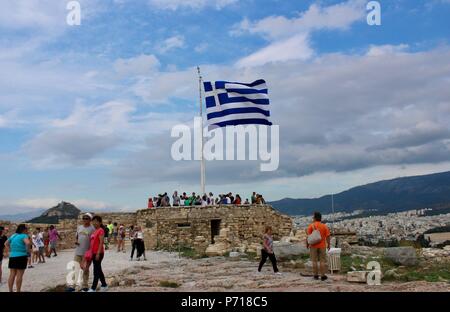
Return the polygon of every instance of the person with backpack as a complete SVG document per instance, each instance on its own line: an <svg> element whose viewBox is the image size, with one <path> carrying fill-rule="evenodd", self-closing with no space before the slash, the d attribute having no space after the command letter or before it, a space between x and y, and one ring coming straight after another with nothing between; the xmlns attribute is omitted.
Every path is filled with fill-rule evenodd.
<svg viewBox="0 0 450 312"><path fill-rule="evenodd" d="M109 227L102 224L102 228L104 231L104 246L105 250L108 250L109 248L110 236L112 236L112 233L110 233ZM111 224L111 221L110 222Z"/></svg>
<svg viewBox="0 0 450 312"><path fill-rule="evenodd" d="M309 225L306 231L307 233L306 245L310 250L310 255L313 266L314 279L317 280L319 279L319 274L318 263L320 264L320 268L321 280L323 281L327 280L326 271L326 250L331 248L330 242L331 240L330 232L329 228L322 222L322 216L320 212L314 212L313 218L313 222Z"/></svg>
<svg viewBox="0 0 450 312"><path fill-rule="evenodd" d="M125 253L125 244L126 230L124 225L122 224L120 224L118 231L118 239L117 252L121 252Z"/></svg>

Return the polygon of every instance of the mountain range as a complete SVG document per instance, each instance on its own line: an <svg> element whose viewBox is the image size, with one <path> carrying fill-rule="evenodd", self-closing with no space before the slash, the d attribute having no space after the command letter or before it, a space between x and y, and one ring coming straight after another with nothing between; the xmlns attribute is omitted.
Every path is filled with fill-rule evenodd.
<svg viewBox="0 0 450 312"><path fill-rule="evenodd" d="M425 208L430 208L450 204L450 171L439 173L417 176L403 177L390 180L386 180L355 187L340 193L333 195L335 212L352 212L356 210L375 211L382 214L386 213ZM290 215L310 215L315 211L319 211L323 213L331 213L332 200L331 195L326 195L319 198L314 198L308 199L302 198L298 199L286 198L277 201L269 202L273 207L283 213Z"/></svg>
<svg viewBox="0 0 450 312"><path fill-rule="evenodd" d="M22 222L31 218L34 218L39 216L47 210L45 209L37 209L30 211L21 213L0 215L0 220L14 222Z"/></svg>
<svg viewBox="0 0 450 312"><path fill-rule="evenodd" d="M450 171L439 173L417 176L404 177L372 183L355 187L337 194L333 194L335 212L352 212L356 210L363 210L365 215L374 214L384 214L422 208L435 208L435 213L450 213ZM57 205L47 210L36 210L32 212L13 215L0 215L0 220L16 222L26 220L30 223L58 223L58 219L73 219L78 217L80 210L72 204L63 201ZM290 215L309 215L316 211L331 213L331 195L326 195L318 198L302 198L298 199L286 198L268 203L280 212Z"/></svg>

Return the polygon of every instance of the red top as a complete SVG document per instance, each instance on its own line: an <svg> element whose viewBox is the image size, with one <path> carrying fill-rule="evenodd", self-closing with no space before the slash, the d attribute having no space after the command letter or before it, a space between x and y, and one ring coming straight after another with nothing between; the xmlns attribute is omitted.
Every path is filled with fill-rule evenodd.
<svg viewBox="0 0 450 312"><path fill-rule="evenodd" d="M91 250L92 254L103 253L104 253L104 247L102 243L101 245L102 247L100 252L99 253L100 240L100 236L104 236L104 230L101 228L96 229L91 236L90 244L91 246Z"/></svg>
<svg viewBox="0 0 450 312"><path fill-rule="evenodd" d="M152 199L149 199L148 204L148 208L150 208L148 209L153 208L153 203Z"/></svg>
<svg viewBox="0 0 450 312"><path fill-rule="evenodd" d="M241 199L240 198L236 198L234 204L239 205L241 205Z"/></svg>

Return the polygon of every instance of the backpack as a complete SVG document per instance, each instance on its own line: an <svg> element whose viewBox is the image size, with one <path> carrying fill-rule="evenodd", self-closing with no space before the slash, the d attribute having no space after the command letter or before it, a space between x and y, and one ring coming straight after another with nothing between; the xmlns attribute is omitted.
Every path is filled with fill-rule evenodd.
<svg viewBox="0 0 450 312"><path fill-rule="evenodd" d="M105 234L104 235L105 238L108 238L109 236L109 228L106 226L102 226L102 230L103 229Z"/></svg>
<svg viewBox="0 0 450 312"><path fill-rule="evenodd" d="M309 245L314 245L320 243L322 239L320 231L316 228L315 227L314 223L313 226L313 230L311 234L307 236L307 241Z"/></svg>

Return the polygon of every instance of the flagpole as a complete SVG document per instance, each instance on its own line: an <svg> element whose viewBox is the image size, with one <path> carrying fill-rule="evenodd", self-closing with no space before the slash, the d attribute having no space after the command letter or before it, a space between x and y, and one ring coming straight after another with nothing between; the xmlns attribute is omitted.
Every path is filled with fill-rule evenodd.
<svg viewBox="0 0 450 312"><path fill-rule="evenodd" d="M201 148L200 159L201 161L200 170L201 196L206 193L205 192L205 182L206 178L205 171L205 163L203 153L204 140L203 131L203 109L202 88L202 78L200 68L201 67L197 66L198 75L199 79L199 104L200 108L201 128Z"/></svg>

